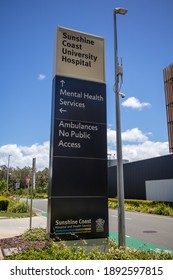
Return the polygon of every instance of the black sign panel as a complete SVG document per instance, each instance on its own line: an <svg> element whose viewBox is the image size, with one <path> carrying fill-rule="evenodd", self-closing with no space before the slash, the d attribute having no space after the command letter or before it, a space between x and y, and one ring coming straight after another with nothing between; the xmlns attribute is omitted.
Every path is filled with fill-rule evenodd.
<svg viewBox="0 0 173 280"><path fill-rule="evenodd" d="M107 196L107 161L103 160L83 158L54 157L53 167L54 171L54 175L52 178L52 186L53 184L52 192L52 196Z"/></svg>
<svg viewBox="0 0 173 280"><path fill-rule="evenodd" d="M106 134L106 124L93 124L87 122L71 121L59 120L55 119L54 142L54 155L57 156L85 157L94 158L105 158L107 152L106 145L106 137L103 136Z"/></svg>
<svg viewBox="0 0 173 280"><path fill-rule="evenodd" d="M104 83L95 82L60 76L55 76L53 83L52 128L50 166L51 174L49 188L49 211L51 219L50 224L50 231L59 238L69 240L79 238L106 238L108 233L107 202L107 153L106 122L106 88Z"/></svg>
<svg viewBox="0 0 173 280"><path fill-rule="evenodd" d="M55 40L56 44L54 66L54 73L52 99L52 113L51 130L50 153L49 189L48 210L48 232L59 239L63 239L68 240L86 238L90 239L105 238L108 236L107 173L107 155L106 100L105 69L104 42L104 38L65 28L58 27Z"/></svg>
<svg viewBox="0 0 173 280"><path fill-rule="evenodd" d="M106 87L104 83L101 83L78 79L59 76L55 76L55 92L56 96L55 105L55 118L66 120L70 120L99 123L104 123L105 125L106 119L105 120L106 113Z"/></svg>
<svg viewBox="0 0 173 280"><path fill-rule="evenodd" d="M72 198L52 198L52 209L55 209L52 212L52 219L51 226L52 224L51 232L54 232L54 236L58 236L62 240L71 240L83 238L87 239L98 238L106 238L108 234L107 199L107 198L90 197L90 198L86 197L78 198L80 197Z"/></svg>

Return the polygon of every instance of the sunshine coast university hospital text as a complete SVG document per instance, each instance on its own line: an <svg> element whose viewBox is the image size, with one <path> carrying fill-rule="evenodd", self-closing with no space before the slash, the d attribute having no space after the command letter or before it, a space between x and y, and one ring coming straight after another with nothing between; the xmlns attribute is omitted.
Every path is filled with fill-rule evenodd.
<svg viewBox="0 0 173 280"><path fill-rule="evenodd" d="M74 65L78 66L92 67L92 63L97 61L98 57L89 52L83 52L82 47L83 44L86 44L94 46L94 40L90 40L85 37L81 36L68 35L68 33L67 32L63 32L62 49L62 62L74 64Z"/></svg>

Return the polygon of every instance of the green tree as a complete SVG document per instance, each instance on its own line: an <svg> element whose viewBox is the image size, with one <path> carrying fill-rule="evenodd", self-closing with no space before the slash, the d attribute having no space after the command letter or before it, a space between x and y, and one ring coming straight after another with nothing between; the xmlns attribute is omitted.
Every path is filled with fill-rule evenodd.
<svg viewBox="0 0 173 280"><path fill-rule="evenodd" d="M39 171L36 173L36 189L39 191L43 192L47 192L48 188L48 168L43 169L45 170Z"/></svg>
<svg viewBox="0 0 173 280"><path fill-rule="evenodd" d="M6 187L6 181L5 180L1 180L0 183L0 194L4 192L2 191L5 191Z"/></svg>
<svg viewBox="0 0 173 280"><path fill-rule="evenodd" d="M20 187L20 189L25 189L27 188L25 179L28 175L31 179L30 182L30 186L32 183L32 168L30 167L26 167L26 166L23 168L18 168L20 167L15 168L11 167L9 169L9 179L8 186L9 190L16 190L16 183L19 183ZM47 193L48 191L48 168L43 169L45 170L40 171L40 170L36 172L36 192L40 192ZM0 181L3 181L1 188L2 190L5 182L5 187L6 189L7 170L7 166L3 165L4 166L0 166Z"/></svg>
<svg viewBox="0 0 173 280"><path fill-rule="evenodd" d="M6 165L2 165L1 167L0 165L0 180L6 180L7 174L7 166Z"/></svg>

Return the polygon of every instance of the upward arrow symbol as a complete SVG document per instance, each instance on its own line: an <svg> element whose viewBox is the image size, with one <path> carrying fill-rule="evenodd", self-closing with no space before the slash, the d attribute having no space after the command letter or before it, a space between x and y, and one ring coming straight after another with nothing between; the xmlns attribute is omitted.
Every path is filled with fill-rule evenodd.
<svg viewBox="0 0 173 280"><path fill-rule="evenodd" d="M65 82L66 81L62 80L60 81L62 88L64 86Z"/></svg>

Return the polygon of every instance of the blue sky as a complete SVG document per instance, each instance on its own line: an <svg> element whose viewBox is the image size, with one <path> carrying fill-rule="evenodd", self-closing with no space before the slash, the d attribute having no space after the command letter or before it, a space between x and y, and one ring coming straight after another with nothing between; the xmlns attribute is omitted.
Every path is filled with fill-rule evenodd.
<svg viewBox="0 0 173 280"><path fill-rule="evenodd" d="M85 1L73 0L0 0L0 34L1 38L0 53L0 165L7 164L7 157L11 153L11 166L29 166L33 157L37 157L38 168L43 168L48 166L50 127L52 78L54 39L56 26L61 26L104 37L105 42L107 100L108 148L109 153L116 154L115 133L115 98L113 90L114 80L114 39L113 10L117 7L124 7L128 9L128 13L124 16L118 15L117 20L118 44L119 57L123 57L124 79L122 91L126 94L126 98L121 100L121 112L123 148L123 157L132 161L161 155L168 154L168 142L163 77L163 69L173 62L173 19L172 15L173 7L173 2L169 0L89 0Z"/></svg>

